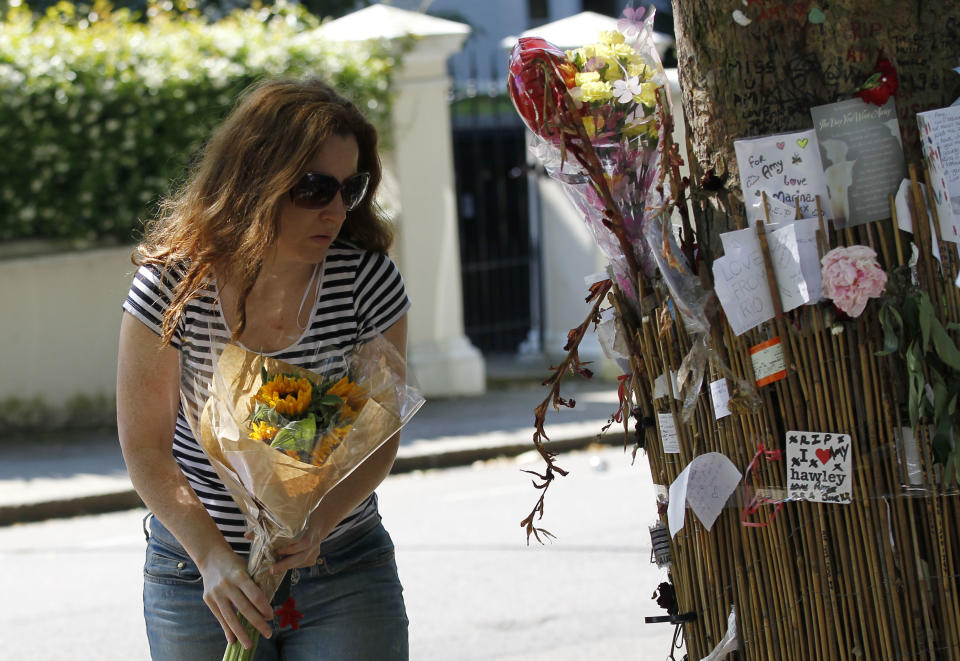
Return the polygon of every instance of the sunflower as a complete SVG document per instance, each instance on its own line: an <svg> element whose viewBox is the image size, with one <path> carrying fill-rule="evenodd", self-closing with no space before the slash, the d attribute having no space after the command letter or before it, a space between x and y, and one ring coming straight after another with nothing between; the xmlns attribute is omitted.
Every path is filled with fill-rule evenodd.
<svg viewBox="0 0 960 661"><path fill-rule="evenodd" d="M327 390L327 394L336 395L343 399L347 406L355 411L359 410L363 405L367 398L367 391L357 383L349 381L348 377L343 377Z"/></svg>
<svg viewBox="0 0 960 661"><path fill-rule="evenodd" d="M324 464L332 453L342 442L352 427L352 423L335 427L325 434L323 438L317 442L310 454L310 461L313 465L320 466Z"/></svg>
<svg viewBox="0 0 960 661"><path fill-rule="evenodd" d="M267 442L271 441L276 435L279 430L278 427L270 425L266 422L254 422L251 426L250 438L254 440L259 440Z"/></svg>
<svg viewBox="0 0 960 661"><path fill-rule="evenodd" d="M308 379L289 377L281 374L276 376L262 386L253 399L257 402L272 408L279 414L289 418L303 414L307 409L312 399L313 386Z"/></svg>

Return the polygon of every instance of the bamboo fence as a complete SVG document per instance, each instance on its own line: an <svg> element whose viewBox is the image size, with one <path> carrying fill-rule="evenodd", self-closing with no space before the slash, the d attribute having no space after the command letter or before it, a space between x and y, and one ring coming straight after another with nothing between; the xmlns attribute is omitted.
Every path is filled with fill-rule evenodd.
<svg viewBox="0 0 960 661"><path fill-rule="evenodd" d="M710 397L701 392L688 425L681 421L680 401L670 394L653 399L655 376L677 370L694 343L682 322L668 314L669 294L662 288L650 287L657 302L641 318L614 297L622 325L632 340L632 396L642 419L657 421L657 414L671 413L679 437L680 453L665 453L658 426L646 425L640 432L655 483L669 486L694 457L707 452L722 452L745 474L743 482L709 532L695 517L688 516L684 527L672 540L670 573L681 613L693 612L696 619L682 624L689 659L702 659L725 635L729 611L735 607L739 642L737 658L776 661L930 659L960 659L960 497L941 486L931 453L930 430L922 425L916 430L921 484L907 464L899 430L911 424L905 419L906 389L902 358L879 354L885 343L875 304L854 320L836 318L829 304L802 306L737 337L724 321L712 328L712 345L739 381L755 382L749 348L779 336L787 367L787 377L758 389L760 408L715 419ZM785 436L789 429L844 433L852 437L853 501L848 505L791 500L786 502ZM943 244L941 268L931 255L929 227L922 219L925 206L915 167L911 167L911 219L919 254L916 270L920 286L930 294L942 325L960 322L960 290L952 284L959 272L955 245ZM819 233L820 253L833 246L861 244L874 248L885 271L901 265L909 258L910 236L901 234L891 198L892 220ZM724 377L712 367L709 381Z"/></svg>

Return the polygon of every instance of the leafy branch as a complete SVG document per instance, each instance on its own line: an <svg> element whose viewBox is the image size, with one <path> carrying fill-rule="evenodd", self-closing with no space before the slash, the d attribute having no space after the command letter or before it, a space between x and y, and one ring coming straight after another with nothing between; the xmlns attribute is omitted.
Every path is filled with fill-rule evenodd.
<svg viewBox="0 0 960 661"><path fill-rule="evenodd" d="M945 465L944 483L955 481L960 485L960 445L956 440L956 433L960 427L960 352L948 331L958 329L957 323L944 327L938 318L933 304L927 292L911 285L904 288L901 295L889 298L882 305L878 314L884 335L884 348L877 354L886 355L895 353L903 358L907 373L908 391L908 412L911 426L916 429L922 420L930 420L934 430L932 445L935 461Z"/></svg>

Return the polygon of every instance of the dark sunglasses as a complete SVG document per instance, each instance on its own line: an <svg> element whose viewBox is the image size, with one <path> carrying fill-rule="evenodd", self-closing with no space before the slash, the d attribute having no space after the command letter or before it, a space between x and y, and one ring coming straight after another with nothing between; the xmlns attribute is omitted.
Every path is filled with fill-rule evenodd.
<svg viewBox="0 0 960 661"><path fill-rule="evenodd" d="M370 178L370 174L366 172L359 172L348 177L342 183L332 176L327 174L315 172L307 172L289 192L294 206L307 209L320 209L329 204L339 192L342 196L345 208L349 211L354 209L360 204L366 193Z"/></svg>

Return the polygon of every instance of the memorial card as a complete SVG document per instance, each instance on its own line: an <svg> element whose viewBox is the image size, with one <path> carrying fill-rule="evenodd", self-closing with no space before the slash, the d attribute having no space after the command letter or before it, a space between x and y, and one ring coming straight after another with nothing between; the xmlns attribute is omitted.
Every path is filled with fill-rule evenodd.
<svg viewBox="0 0 960 661"><path fill-rule="evenodd" d="M889 195L894 194L906 172L896 108L892 97L882 108L855 98L845 101L814 107L811 112L818 140L824 176L829 194L829 208L836 228L853 226L890 217Z"/></svg>
<svg viewBox="0 0 960 661"><path fill-rule="evenodd" d="M960 242L960 106L952 106L946 108L918 113L917 118L925 163L929 171L931 190L938 214L941 236L944 241Z"/></svg>
<svg viewBox="0 0 960 661"><path fill-rule="evenodd" d="M800 217L817 217L816 197L820 196L824 218L830 218L828 206L824 204L828 197L816 135L812 129L798 132L737 140L734 143L748 219L751 225L758 220L789 220L796 217L796 206L800 207ZM768 202L766 211L763 204L763 193L767 194Z"/></svg>
<svg viewBox="0 0 960 661"><path fill-rule="evenodd" d="M799 431L787 431L786 448L788 498L797 498L815 502L848 504L852 501L851 438L849 434L841 434Z"/></svg>

